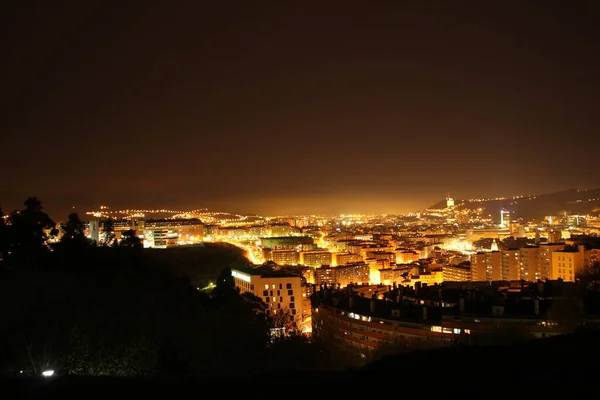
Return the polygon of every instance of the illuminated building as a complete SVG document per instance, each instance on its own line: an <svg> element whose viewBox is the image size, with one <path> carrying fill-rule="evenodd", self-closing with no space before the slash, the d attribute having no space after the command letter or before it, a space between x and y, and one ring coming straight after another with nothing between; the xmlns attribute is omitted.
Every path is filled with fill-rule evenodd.
<svg viewBox="0 0 600 400"><path fill-rule="evenodd" d="M363 261L370 265L372 270L378 270L384 268L390 268L392 264L390 263L389 259L385 258L378 258L380 259L374 258L367 258L367 259Z"/></svg>
<svg viewBox="0 0 600 400"><path fill-rule="evenodd" d="M394 252L382 251L370 251L366 252L366 259L372 258L378 260L384 259L388 261L388 264L392 264L396 263L396 253Z"/></svg>
<svg viewBox="0 0 600 400"><path fill-rule="evenodd" d="M502 280L502 262L501 253L498 251L485 252L486 272L486 278L485 280L489 281L493 281Z"/></svg>
<svg viewBox="0 0 600 400"><path fill-rule="evenodd" d="M523 247L519 249L519 258L521 274L521 279L528 281L535 281L540 279L539 264L539 246L529 246L527 247Z"/></svg>
<svg viewBox="0 0 600 400"><path fill-rule="evenodd" d="M316 246L314 242L314 239L308 236L286 236L282 237L272 237L260 238L261 245L263 248L280 249L298 249L302 251L311 250L315 248Z"/></svg>
<svg viewBox="0 0 600 400"><path fill-rule="evenodd" d="M203 241L204 226L200 220L196 219L156 219L152 220L146 220L133 222L143 230L143 239L144 247L164 248L175 246L179 244L188 244L199 243Z"/></svg>
<svg viewBox="0 0 600 400"><path fill-rule="evenodd" d="M279 223L277 224L273 224L269 226L270 235L274 237L285 236L290 234L294 232L299 232L299 230L291 226L287 223Z"/></svg>
<svg viewBox="0 0 600 400"><path fill-rule="evenodd" d="M575 248L573 249L565 249L552 252L552 279L561 279L566 282L574 282L577 273L578 273L584 268L584 257L583 252L579 249Z"/></svg>
<svg viewBox="0 0 600 400"><path fill-rule="evenodd" d="M332 253L328 251L320 251L312 251L300 252L299 257L299 263L311 267L319 267L323 265L332 265Z"/></svg>
<svg viewBox="0 0 600 400"><path fill-rule="evenodd" d="M467 240L471 242L477 241L482 239L491 238L499 239L510 236L510 231L507 229L500 228L498 229L472 229L467 232Z"/></svg>
<svg viewBox="0 0 600 400"><path fill-rule="evenodd" d="M479 252L471 255L471 275L472 281L487 281L487 272L486 274L487 269L486 264L486 254L483 252Z"/></svg>
<svg viewBox="0 0 600 400"><path fill-rule="evenodd" d="M471 255L471 268L473 281L494 281L505 280L509 281L522 279L531 282L541 279L553 279L557 278L552 274L552 253L564 248L564 244L541 244L538 246L528 246L515 249L508 249L499 251L483 252L479 252Z"/></svg>
<svg viewBox="0 0 600 400"><path fill-rule="evenodd" d="M258 238L265 236L267 234L267 230L265 226L259 225L255 225L248 227L248 235L249 237Z"/></svg>
<svg viewBox="0 0 600 400"><path fill-rule="evenodd" d="M390 264L388 259L382 259L368 258L363 261L369 265L370 271L370 283L375 284L380 284L380 276L379 269L385 269L390 268Z"/></svg>
<svg viewBox="0 0 600 400"><path fill-rule="evenodd" d="M407 264L416 261L420 258L420 254L412 250L402 249L396 249L396 263L403 264Z"/></svg>
<svg viewBox="0 0 600 400"><path fill-rule="evenodd" d="M146 248L164 248L173 247L177 245L177 234L167 229L156 228L152 229L144 230L144 234L143 245Z"/></svg>
<svg viewBox="0 0 600 400"><path fill-rule="evenodd" d="M298 252L295 250L291 250L281 249L279 250L272 250L270 255L271 257L270 261L272 261L279 265L297 265L299 257L298 256Z"/></svg>
<svg viewBox="0 0 600 400"><path fill-rule="evenodd" d="M302 275L308 284L315 284L315 269L313 268L308 267L302 269Z"/></svg>
<svg viewBox="0 0 600 400"><path fill-rule="evenodd" d="M345 292L337 292L334 298L332 290L327 288L312 294L312 311L313 335L332 340L332 344L340 341L350 347L356 349L364 354L385 345L401 343L406 345L425 341L436 347L451 343L456 338L454 332L458 335L465 332L459 332L460 328L455 331L450 330L450 334L445 334L441 325L441 315L438 308L433 308L426 306L417 306L407 307L402 294L393 297L393 301L379 300L375 298L362 297L354 293L339 296ZM435 327L440 326L439 332Z"/></svg>
<svg viewBox="0 0 600 400"><path fill-rule="evenodd" d="M315 280L315 284L320 285L335 285L338 283L337 272L337 267L325 266L321 266L323 267L316 268L314 271Z"/></svg>
<svg viewBox="0 0 600 400"><path fill-rule="evenodd" d="M510 226L510 211L503 209L501 209L500 212L500 227L505 228Z"/></svg>
<svg viewBox="0 0 600 400"><path fill-rule="evenodd" d="M243 239L247 237L246 229L242 227L225 227L227 228L222 228L221 232L222 236L224 236L231 240L238 240Z"/></svg>
<svg viewBox="0 0 600 400"><path fill-rule="evenodd" d="M269 315L276 315L282 312L289 312L298 328L303 328L303 323L310 314L310 310L303 310L305 293L302 286L301 277L299 276L258 268L255 269L232 269L231 273L234 280L235 287L239 288L241 292L249 292L262 299L267 305L266 313Z"/></svg>
<svg viewBox="0 0 600 400"><path fill-rule="evenodd" d="M460 282L471 281L471 268L470 263L466 264L452 265L443 265L443 281L451 281Z"/></svg>
<svg viewBox="0 0 600 400"><path fill-rule="evenodd" d="M370 270L370 266L363 262L358 262L358 263L336 267L337 273L337 282L342 288L350 284L363 284L369 282Z"/></svg>
<svg viewBox="0 0 600 400"><path fill-rule="evenodd" d="M99 243L100 241L100 221L98 220L91 220L93 221L89 221L88 231L88 235L87 236L94 242Z"/></svg>
<svg viewBox="0 0 600 400"><path fill-rule="evenodd" d="M345 253L348 252L348 246L355 242L355 240L353 239L347 239L345 240L338 240L333 243L333 245L337 251Z"/></svg>
<svg viewBox="0 0 600 400"><path fill-rule="evenodd" d="M273 249L269 248L263 248L262 251L263 255L263 259L266 261L273 261L272 255Z"/></svg>
<svg viewBox="0 0 600 400"><path fill-rule="evenodd" d="M364 259L364 255L360 253L363 247L367 246L368 245L366 244L371 242L354 241L352 242L347 244L347 248L346 246L348 252L353 254L357 254L361 255Z"/></svg>
<svg viewBox="0 0 600 400"><path fill-rule="evenodd" d="M127 219L111 220L116 240L120 240L123 232L133 230L143 241L144 247L157 248L165 248L183 244L190 244L202 242L204 235L204 224L198 219L191 218L187 219ZM91 220L88 225L88 237L97 242L104 240L104 231L106 222L103 220Z"/></svg>
<svg viewBox="0 0 600 400"><path fill-rule="evenodd" d="M470 263L470 258L469 254L452 254L448 259L448 263L452 265L458 265L462 263L466 262Z"/></svg>
<svg viewBox="0 0 600 400"><path fill-rule="evenodd" d="M341 253L335 255L335 264L339 266L344 265L348 263L355 263L363 261L363 257L358 254L348 253Z"/></svg>
<svg viewBox="0 0 600 400"><path fill-rule="evenodd" d="M395 283L399 284L403 282L408 274L408 269L385 268L387 269L379 269L380 279L380 283L386 285L391 285Z"/></svg>
<svg viewBox="0 0 600 400"><path fill-rule="evenodd" d="M312 309L313 335L323 337L333 336L335 341L341 341L347 345L353 347L362 352L372 351L387 344L416 342L427 341L433 345L441 347L445 344L450 344L454 339L451 330L449 335L433 330L434 325L408 319L404 320L393 319L393 311L386 317L375 317L371 315L376 313L376 305L371 308L361 305L357 311L357 306L351 305L342 309L322 303ZM358 303L379 301L372 299L357 298L353 301Z"/></svg>
<svg viewBox="0 0 600 400"><path fill-rule="evenodd" d="M99 220L90 220L86 225L87 237L98 242L104 240L105 236L103 231L105 228L105 221ZM116 239L120 239L122 232L134 229L137 233L141 231L137 225L137 221L129 220L112 220L112 223L115 236Z"/></svg>
<svg viewBox="0 0 600 400"><path fill-rule="evenodd" d="M586 227L587 225L587 216L583 215L569 215L564 218L565 220L565 224L570 227Z"/></svg>
<svg viewBox="0 0 600 400"><path fill-rule="evenodd" d="M476 344L488 337L494 338L494 333L509 329L536 338L546 337L568 333L570 328L564 327L549 319L549 313L554 299L564 292L563 288L567 283L555 282L526 285L519 291L500 290L489 284L480 289L476 287L464 287L464 283L457 287L444 284L431 286L418 284L413 287L396 287L376 296L360 296L350 287L341 291L325 287L311 296L313 334L335 345L342 343L365 354L386 345L400 344L408 347L425 345L433 347L440 347L453 343ZM531 294L536 292L540 297Z"/></svg>
<svg viewBox="0 0 600 400"><path fill-rule="evenodd" d="M443 273L443 269L442 268L438 269L429 269L423 272L421 272L417 275L410 275L410 281L405 281L405 285L414 286L418 283L423 284L430 286L437 284L441 284L444 280Z"/></svg>
<svg viewBox="0 0 600 400"><path fill-rule="evenodd" d="M350 284L364 284L369 283L370 275L370 266L362 261L358 263L335 267L323 266L315 269L315 284L320 285L339 285L340 287L344 287Z"/></svg>
<svg viewBox="0 0 600 400"><path fill-rule="evenodd" d="M543 243L539 245L539 253L538 268L540 272L540 279L556 279L554 274L552 265L553 261L552 253L556 251L563 250L565 247L564 243L556 243L550 242L545 244Z"/></svg>
<svg viewBox="0 0 600 400"><path fill-rule="evenodd" d="M559 229L558 231L548 231L547 233L548 239L548 243L560 243L562 240L562 233Z"/></svg>
<svg viewBox="0 0 600 400"><path fill-rule="evenodd" d="M205 228L205 235L208 237L213 237L218 236L219 232L219 227L218 225L214 225L210 224L212 225L206 225Z"/></svg>
<svg viewBox="0 0 600 400"><path fill-rule="evenodd" d="M491 251L499 251L499 249L498 245L496 241L496 239L493 239L491 247Z"/></svg>
<svg viewBox="0 0 600 400"><path fill-rule="evenodd" d="M365 260L369 258L368 253L378 252L390 253L394 253L394 258L395 256L395 246L391 246L369 245L364 245L366 246L361 246L358 252L354 251L350 251L360 254Z"/></svg>
<svg viewBox="0 0 600 400"><path fill-rule="evenodd" d="M519 249L505 249L501 251L501 261L502 265L501 270L501 280L509 281L520 280L521 278L520 274Z"/></svg>
<svg viewBox="0 0 600 400"><path fill-rule="evenodd" d="M446 207L449 208L454 207L455 203L454 199L448 194L446 198Z"/></svg>

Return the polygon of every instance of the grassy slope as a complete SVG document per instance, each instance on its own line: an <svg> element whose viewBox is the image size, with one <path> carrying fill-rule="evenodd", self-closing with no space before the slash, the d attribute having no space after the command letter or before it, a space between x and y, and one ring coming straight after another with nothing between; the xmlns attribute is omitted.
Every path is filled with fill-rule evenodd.
<svg viewBox="0 0 600 400"><path fill-rule="evenodd" d="M536 395L555 394L559 391L571 394L587 391L596 381L596 367L600 350L599 333L587 333L569 336L545 339L519 345L481 348L452 348L420 352L387 357L363 369L338 373L284 372L278 375L237 377L215 380L179 381L151 381L108 378L61 378L8 381L3 383L3 391L16 393L23 398L44 398L49 395L71 396L93 394L99 398L116 394L131 394L136 396L183 395L187 393L206 394L214 389L221 395L236 394L257 395L264 388L275 386L292 394L308 393L315 390L319 393L352 394L362 388L382 394L397 392L431 394L472 393L487 393L486 397L498 395L507 397L512 393L534 391ZM247 362L240 356L240 362Z"/></svg>

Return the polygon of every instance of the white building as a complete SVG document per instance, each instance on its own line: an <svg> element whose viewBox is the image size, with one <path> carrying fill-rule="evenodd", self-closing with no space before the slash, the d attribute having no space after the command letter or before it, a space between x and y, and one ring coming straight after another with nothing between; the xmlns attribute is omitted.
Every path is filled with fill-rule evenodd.
<svg viewBox="0 0 600 400"><path fill-rule="evenodd" d="M235 286L240 289L240 293L249 292L262 299L266 303L267 307L266 314L274 316L279 313L288 312L290 317L299 329L303 330L306 322L310 327L310 305L300 276L292 275L260 268L250 269L232 269L232 275L234 279Z"/></svg>

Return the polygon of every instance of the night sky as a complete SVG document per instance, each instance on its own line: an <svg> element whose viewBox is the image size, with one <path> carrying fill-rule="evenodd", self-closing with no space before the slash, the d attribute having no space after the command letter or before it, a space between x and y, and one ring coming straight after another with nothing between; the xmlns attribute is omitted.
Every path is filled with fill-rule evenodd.
<svg viewBox="0 0 600 400"><path fill-rule="evenodd" d="M422 209L444 198L446 191L459 198L552 192L563 189L600 187L598 171L600 67L598 47L599 14L592 2L515 1L222 1L21 1L18 9L2 9L1 40L2 112L0 205L6 210L20 206L25 196L38 195L50 213L62 218L73 206L82 213L96 203L120 207L193 208L267 214L371 212L403 213Z"/></svg>

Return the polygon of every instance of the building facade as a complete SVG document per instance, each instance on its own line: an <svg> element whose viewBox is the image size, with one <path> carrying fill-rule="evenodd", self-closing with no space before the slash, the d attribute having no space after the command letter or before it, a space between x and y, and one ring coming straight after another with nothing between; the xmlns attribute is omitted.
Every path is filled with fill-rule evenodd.
<svg viewBox="0 0 600 400"><path fill-rule="evenodd" d="M249 292L262 299L265 303L267 307L265 312L269 315L275 317L279 314L287 314L295 326L300 329L304 329L304 324L310 322L310 310L305 308L306 293L302 284L302 278L299 276L271 271L259 269L232 269L232 276L234 280L235 287L240 289L240 293Z"/></svg>

